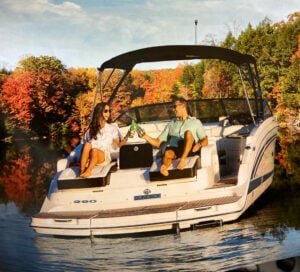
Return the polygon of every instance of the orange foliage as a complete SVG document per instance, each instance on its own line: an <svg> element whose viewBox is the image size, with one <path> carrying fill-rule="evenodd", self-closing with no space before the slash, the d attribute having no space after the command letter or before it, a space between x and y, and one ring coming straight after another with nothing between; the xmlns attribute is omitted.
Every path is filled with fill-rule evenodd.
<svg viewBox="0 0 300 272"><path fill-rule="evenodd" d="M39 91L37 92L38 106L45 110L45 114L46 113L54 112L59 115L65 114L64 104L68 95L64 90L63 81L61 75L55 72L45 69L37 75L36 82L36 86Z"/></svg>
<svg viewBox="0 0 300 272"><path fill-rule="evenodd" d="M133 84L135 87L139 87L140 86L144 83L145 79L144 72L143 72L139 70L134 70L130 73L133 79L132 85Z"/></svg>
<svg viewBox="0 0 300 272"><path fill-rule="evenodd" d="M22 129L29 130L32 117L33 99L32 99L34 92L34 80L35 80L33 72L25 72L23 73L19 72L7 77L3 85L2 95L1 99L2 103L2 108L3 112L9 115L13 123Z"/></svg>
<svg viewBox="0 0 300 272"><path fill-rule="evenodd" d="M145 82L141 85L145 90L144 102L147 104L150 103L165 102L170 100L170 98L174 93L173 87L180 76L182 71L182 67L178 67L178 69L166 69L156 70L151 74L151 80L145 80Z"/></svg>
<svg viewBox="0 0 300 272"><path fill-rule="evenodd" d="M268 99L275 99L277 101L279 100L280 94L280 88L283 86L281 85L283 84L279 83L277 84L273 87L272 92L268 95Z"/></svg>

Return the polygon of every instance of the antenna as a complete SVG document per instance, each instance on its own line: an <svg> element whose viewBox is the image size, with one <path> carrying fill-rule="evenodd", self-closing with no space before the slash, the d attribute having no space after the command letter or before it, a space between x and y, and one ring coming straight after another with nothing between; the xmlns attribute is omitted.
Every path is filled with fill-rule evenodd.
<svg viewBox="0 0 300 272"><path fill-rule="evenodd" d="M197 27L198 21L196 18L194 22L195 24L195 45L197 45Z"/></svg>

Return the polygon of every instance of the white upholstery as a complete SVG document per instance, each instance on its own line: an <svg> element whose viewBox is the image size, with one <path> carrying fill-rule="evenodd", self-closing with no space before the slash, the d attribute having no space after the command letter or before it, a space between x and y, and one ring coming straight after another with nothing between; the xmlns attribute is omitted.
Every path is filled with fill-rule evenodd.
<svg viewBox="0 0 300 272"><path fill-rule="evenodd" d="M95 166L92 171L90 178L101 177L106 177L108 173L112 166L116 164L116 162L113 162L109 163L105 163L98 165ZM61 180L65 180L74 179L78 177L79 175L79 168L77 167L70 167L72 168L67 168L63 170L58 179Z"/></svg>
<svg viewBox="0 0 300 272"><path fill-rule="evenodd" d="M199 178L201 188L207 188L211 187L215 183L219 181L220 179L219 161L218 156L217 150L216 143L213 143L206 146L201 149L201 167L202 168L197 171L198 180Z"/></svg>

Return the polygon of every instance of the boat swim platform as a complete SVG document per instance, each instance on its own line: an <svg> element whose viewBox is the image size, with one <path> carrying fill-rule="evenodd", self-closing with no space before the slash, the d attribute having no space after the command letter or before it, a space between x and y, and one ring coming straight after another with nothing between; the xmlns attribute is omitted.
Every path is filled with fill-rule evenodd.
<svg viewBox="0 0 300 272"><path fill-rule="evenodd" d="M33 218L48 219L78 219L101 218L105 218L122 217L144 215L160 213L175 212L180 210L197 209L201 210L203 208L218 205L228 204L236 202L241 199L242 196L226 196L223 197L193 201L189 201L171 204L163 204L159 205L145 206L130 208L115 209L103 210L98 210L86 212L85 211L77 212L62 212L40 213L36 214Z"/></svg>

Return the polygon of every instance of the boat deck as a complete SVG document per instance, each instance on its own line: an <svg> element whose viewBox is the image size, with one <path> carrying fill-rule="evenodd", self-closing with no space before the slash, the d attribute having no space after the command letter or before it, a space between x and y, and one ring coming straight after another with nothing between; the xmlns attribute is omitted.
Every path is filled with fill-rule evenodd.
<svg viewBox="0 0 300 272"><path fill-rule="evenodd" d="M227 177L222 177L220 181L214 184L213 187L209 188L212 189L226 187L235 186L237 183L237 176L225 176Z"/></svg>
<svg viewBox="0 0 300 272"><path fill-rule="evenodd" d="M130 208L118 209L103 210L84 212L85 211L77 212L63 212L43 213L39 213L33 217L37 218L41 218L66 219L74 219L103 218L121 217L130 216L145 215L149 214L160 213L175 212L180 210L195 209L204 210L210 208L210 206L226 204L237 202L242 196L227 196L225 197L216 198L210 199L206 199L195 201L189 201L171 204L155 205Z"/></svg>

